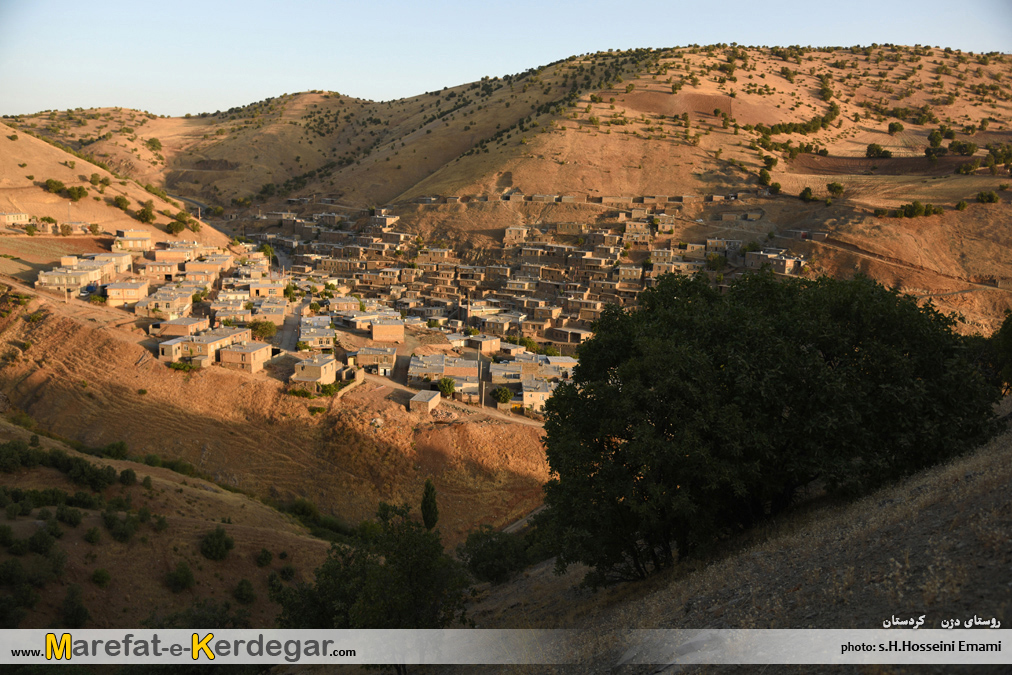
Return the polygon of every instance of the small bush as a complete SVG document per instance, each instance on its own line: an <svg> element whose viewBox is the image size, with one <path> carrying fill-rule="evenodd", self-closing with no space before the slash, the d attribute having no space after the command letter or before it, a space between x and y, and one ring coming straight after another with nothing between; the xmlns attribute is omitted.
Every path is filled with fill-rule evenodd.
<svg viewBox="0 0 1012 675"><path fill-rule="evenodd" d="M113 539L119 542L124 543L129 542L135 533L138 525L138 518L129 514L125 514L121 519L115 511L108 510L102 513L103 522Z"/></svg>
<svg viewBox="0 0 1012 675"><path fill-rule="evenodd" d="M27 544L30 551L42 555L47 554L55 543L54 537L45 530L39 529L27 539Z"/></svg>
<svg viewBox="0 0 1012 675"><path fill-rule="evenodd" d="M287 564L281 568L278 572L279 576L285 581L290 581L294 578L295 574L295 568L291 564Z"/></svg>
<svg viewBox="0 0 1012 675"><path fill-rule="evenodd" d="M73 527L77 527L82 522L83 516L82 512L76 508L72 508L64 504L57 505L56 516L57 520Z"/></svg>
<svg viewBox="0 0 1012 675"><path fill-rule="evenodd" d="M256 565L262 568L267 566L271 563L273 558L273 554L267 549L263 548L257 555L255 559Z"/></svg>
<svg viewBox="0 0 1012 675"><path fill-rule="evenodd" d="M241 604L245 605L252 604L256 599L256 595L254 591L253 584L247 579L241 579L238 583L233 592L233 597Z"/></svg>
<svg viewBox="0 0 1012 675"><path fill-rule="evenodd" d="M153 527L156 532L162 532L168 528L166 517L161 515L156 517Z"/></svg>
<svg viewBox="0 0 1012 675"><path fill-rule="evenodd" d="M75 584L69 588L61 607L62 625L63 628L81 628L90 618L90 613L83 603L81 587Z"/></svg>
<svg viewBox="0 0 1012 675"><path fill-rule="evenodd" d="M136 474L134 470L129 468L125 469L120 473L119 478L120 483L127 486L132 485L136 483Z"/></svg>
<svg viewBox="0 0 1012 675"><path fill-rule="evenodd" d="M91 544L98 544L101 539L101 535L99 529L96 527L91 528L85 533L84 538L85 541Z"/></svg>
<svg viewBox="0 0 1012 675"><path fill-rule="evenodd" d="M185 561L181 561L177 565L175 569L166 575L166 584L172 592L178 593L193 587L195 581L192 571L189 566Z"/></svg>
<svg viewBox="0 0 1012 675"><path fill-rule="evenodd" d="M524 541L516 536L496 531L487 525L469 534L464 544L458 548L458 554L470 573L477 579L495 584L500 584L508 580L523 569L527 563Z"/></svg>
<svg viewBox="0 0 1012 675"><path fill-rule="evenodd" d="M0 563L0 585L9 586L16 586L26 582L26 573L19 559L12 558Z"/></svg>
<svg viewBox="0 0 1012 675"><path fill-rule="evenodd" d="M111 581L111 575L109 571L103 568L94 571L91 577L92 582L94 583L99 587L105 589Z"/></svg>
<svg viewBox="0 0 1012 675"><path fill-rule="evenodd" d="M141 483L142 487L149 490L153 488L152 480L150 476L146 476Z"/></svg>
<svg viewBox="0 0 1012 675"><path fill-rule="evenodd" d="M200 551L203 556L210 560L223 560L234 547L234 540L228 536L224 528L218 526L211 532L205 534L201 541L200 547Z"/></svg>

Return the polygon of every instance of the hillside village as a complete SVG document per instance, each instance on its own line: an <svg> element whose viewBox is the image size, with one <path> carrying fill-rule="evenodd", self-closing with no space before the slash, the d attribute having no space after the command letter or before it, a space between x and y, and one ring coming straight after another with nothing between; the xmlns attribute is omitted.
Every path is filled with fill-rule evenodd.
<svg viewBox="0 0 1012 675"><path fill-rule="evenodd" d="M715 285L725 288L736 275L766 267L783 276L801 274L806 260L771 245L775 234L762 222L753 240L713 238L687 243L674 238L675 228L683 225L682 204L696 202L718 207L707 215L723 225L754 224L763 218L759 192L735 194L595 198L606 210L604 223L559 223L544 227L508 227L489 264L466 264L454 249L424 245L417 234L400 231L393 207L373 209L368 217L356 219L330 211L330 200L289 199L298 210L263 214L249 225L271 225L225 249L188 240L154 242L146 229L118 230L109 253L62 257L59 266L39 273L36 288L130 312L148 320L158 359L179 370L216 365L255 374L279 356L293 355L298 359L287 381L304 396L331 395L362 382L366 372L394 379L420 392L438 391L464 403L496 406L537 415L557 385L571 377L576 346L593 336L592 325L607 305L635 306L638 295L665 274L708 274ZM512 189L498 196L419 198L422 205L475 200L553 204L588 202L588 196L531 195ZM409 406L431 412L441 397L421 392ZM787 231L782 236L803 239L826 238L821 232ZM408 343L428 347L416 354ZM269 264L276 251L281 267ZM30 220L8 219L15 227Z"/></svg>
<svg viewBox="0 0 1012 675"><path fill-rule="evenodd" d="M604 383L598 415L571 408L610 445L618 428L664 431L656 457L624 474L618 512L650 492L681 496L694 469L681 461L682 430L713 438L713 450L763 446L776 467L808 437L851 439L836 426L852 393L885 430L900 429L893 442L862 419L850 428L868 454L848 461L927 453L917 434L969 438L948 422L920 424L953 409L954 386L939 386L939 405L902 408L916 396L897 392L895 414L875 400L876 391L912 392L946 366L893 371L861 363L856 381L782 378L770 355L813 369L825 355L803 339L794 353L754 335L815 335L798 329L823 303L769 322L702 311L718 329L676 331L679 316L658 310L656 287L671 274L705 280L699 292L718 304L743 301L765 321L788 305L772 290L870 278L909 305L938 309L977 350L1012 308L1012 57L928 46L750 47L734 44L602 51L384 102L323 90L286 93L240 107L175 117L119 107L49 110L0 118L0 439L40 452L105 463L122 472L94 503L124 513L122 522L88 506L82 529L66 524L67 579L49 585L21 627L56 625L66 584L82 585L94 628L139 626L150 614L248 598L256 627L279 621L275 586L309 584L330 542L367 549L379 505L417 506L438 491L440 553L469 566L466 544L494 537L496 565L519 563L505 582L477 575L467 614L481 628L583 628L594 637L586 663L615 663L602 639L640 628L867 628L907 604L944 617L1007 609L1009 432L975 452L853 503L838 501L821 472L793 495L767 500L770 475L755 474L758 520L708 521L723 488L702 495L686 522L718 532L710 549L700 548L657 576L587 593L588 556L559 575L574 522L550 512L582 516L587 549L606 550L600 494L567 504L551 499L553 481L601 477L602 461L581 464L566 477L557 458L578 456L581 431L544 410ZM749 380L733 404L754 417L711 418L692 396L658 395L655 382L612 378L618 363L720 397ZM0 496L71 487L55 467L14 464L1 472ZM724 336L750 364L715 360L711 379L683 353L697 336L703 354ZM54 519L29 494L9 527L20 537ZM199 547L212 526L235 538L235 551L212 563ZM110 523L129 522L140 505L150 522L132 542L117 540ZM167 580L182 562L193 566L195 587L179 593ZM823 417L787 414L800 392ZM854 383L870 373L886 384L861 390ZM737 455L726 462L733 471L754 465ZM728 488L726 514L743 514ZM20 558L45 573L50 559ZM620 517L620 539L638 532ZM92 576L110 570L111 587ZM1005 425L1012 401L996 412Z"/></svg>

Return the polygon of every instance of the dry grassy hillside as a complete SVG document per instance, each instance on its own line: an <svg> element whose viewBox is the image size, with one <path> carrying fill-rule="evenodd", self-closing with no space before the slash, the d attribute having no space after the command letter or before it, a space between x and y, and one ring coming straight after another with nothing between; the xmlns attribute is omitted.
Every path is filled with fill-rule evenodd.
<svg viewBox="0 0 1012 675"><path fill-rule="evenodd" d="M206 481L159 468L122 460L98 459L81 454L54 440L41 438L41 450L60 449L73 457L84 457L98 466L113 466L117 472L134 469L138 482L129 486L118 483L101 491L106 503L116 498L129 499L134 511L145 507L153 514L150 522L141 524L130 542L115 541L104 526L99 509L82 509L83 519L76 527L65 526L56 544L67 556L62 577L40 588L38 602L21 623L21 627L47 627L60 620L60 607L70 584L82 586L84 603L91 613L88 628L137 627L153 613L162 616L186 609L197 600L228 601L239 607L231 593L240 579L252 581L256 599L246 607L254 625L271 626L280 608L267 600L267 575L289 564L295 568L296 579L308 580L325 556L330 544L310 536L305 528L289 517L246 495L230 492ZM71 495L83 489L54 468L40 467L0 474L0 486L30 490L60 489ZM201 537L221 523L236 544L225 561L217 562L203 558L199 549ZM173 594L163 580L181 562L189 564L196 582L192 589ZM41 526L39 509L29 515L6 520L17 538L27 537ZM0 418L0 444L15 439L29 440L31 432ZM273 552L273 563L261 569L254 560L263 547ZM100 569L109 571L111 579L104 589L92 581L92 574ZM85 533L96 527L101 535L97 543L86 542ZM162 532L153 527L158 516L164 516L169 527ZM146 476L151 477L151 489L140 485ZM31 564L30 556L22 559L24 564Z"/></svg>
<svg viewBox="0 0 1012 675"><path fill-rule="evenodd" d="M403 394L369 382L339 400L307 400L286 395L283 385L291 371L290 361L281 360L255 376L219 368L187 374L172 370L155 359L129 314L102 308L98 311L38 298L0 322L0 390L46 429L93 446L124 440L133 453L183 458L219 482L238 487L260 496L287 499L304 496L319 505L321 511L353 524L374 514L378 501L419 505L425 479L431 477L439 492L440 526L448 542L455 543L480 523L503 525L534 510L541 503L541 486L548 477L539 429L466 414L453 424L440 424L428 415L407 412ZM28 312L39 312L36 322L25 320Z"/></svg>
<svg viewBox="0 0 1012 675"><path fill-rule="evenodd" d="M816 499L795 513L752 532L707 559L689 561L671 571L638 583L629 583L595 593L577 587L585 569L573 568L562 578L552 574L552 561L545 562L504 586L484 588L471 613L480 626L490 628L585 628L582 656L588 672L612 672L625 651L622 641L630 629L812 628L829 629L881 629L883 619L893 616L925 615L925 628L940 629L942 620L979 616L994 617L1008 626L1012 597L1007 571L1012 558L1009 528L1012 524L1012 509L1007 498L1012 482L1012 432L1008 431L969 456L918 474L853 503L822 503ZM890 667L884 670L835 667L831 672L952 673L950 666ZM762 672L829 672L828 668L770 666ZM623 672L681 672L682 666L665 669L638 667ZM1007 668L977 668L973 672L1007 673Z"/></svg>
<svg viewBox="0 0 1012 675"><path fill-rule="evenodd" d="M830 156L816 168L807 156L780 165L774 176L788 189L786 176L863 175L871 168L863 161L866 145L876 143L893 152L895 160L875 162L877 174L917 174L934 171L922 157L929 132L943 122L980 145L1009 141L1011 60L1001 54L979 55L932 48L885 45L836 49L713 47L643 49L582 55L520 73L492 78L394 101L372 102L328 92L288 94L226 111L173 119L125 109L53 111L8 119L8 123L94 154L145 181L157 179L182 193L227 205L232 198L254 195L268 182L290 194L328 193L360 206L428 193L465 194L517 186L529 193L575 191L606 195L671 194L751 183L759 165L752 132L723 126L721 112L738 126L804 123L838 105L839 115L815 134L775 134L774 140L825 148ZM905 129L889 134L889 123L902 120ZM952 158L943 158L938 172L948 168ZM921 158L920 162L901 164L903 158ZM689 116L688 135L681 121Z"/></svg>
<svg viewBox="0 0 1012 675"><path fill-rule="evenodd" d="M132 180L121 179L104 169L36 138L0 123L0 212L23 212L38 218L49 217L60 223L97 224L100 237L109 237L118 229L136 229L149 230L156 241L169 241L181 239L194 239L211 244L225 246L229 240L210 227L202 227L197 231L186 230L178 235L170 235L165 228L172 219L161 212L177 213L184 207L149 192ZM69 188L82 186L88 193L76 202L64 195L51 193L44 188L48 179L59 181ZM153 202L156 219L153 224L144 224L132 217L148 199ZM116 207L113 202L120 195L129 201L129 213ZM81 235L80 225L75 225L75 233ZM107 186L100 183L107 179Z"/></svg>

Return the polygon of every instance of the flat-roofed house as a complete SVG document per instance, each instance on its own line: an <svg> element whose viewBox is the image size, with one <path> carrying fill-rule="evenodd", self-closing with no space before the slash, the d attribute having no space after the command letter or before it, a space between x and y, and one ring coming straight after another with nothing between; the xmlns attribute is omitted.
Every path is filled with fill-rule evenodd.
<svg viewBox="0 0 1012 675"><path fill-rule="evenodd" d="M400 342L404 340L404 323L401 319L385 318L380 318L373 321L371 325L371 340L379 342Z"/></svg>
<svg viewBox="0 0 1012 675"><path fill-rule="evenodd" d="M113 245L113 251L151 251L154 247L154 242L151 238L151 233L146 230L118 230Z"/></svg>
<svg viewBox="0 0 1012 675"><path fill-rule="evenodd" d="M284 297L285 284L281 282L263 281L252 281L249 286L249 298L280 298Z"/></svg>
<svg viewBox="0 0 1012 675"><path fill-rule="evenodd" d="M493 354L499 351L501 342L500 338L496 336L484 335L467 337L466 345L477 350L479 353L488 354Z"/></svg>
<svg viewBox="0 0 1012 675"><path fill-rule="evenodd" d="M31 218L28 213L12 212L6 212L4 213L0 213L0 224L9 225L19 225L24 226L28 224Z"/></svg>
<svg viewBox="0 0 1012 675"><path fill-rule="evenodd" d="M103 262L112 262L114 266L114 272L118 274L127 273L131 271L133 261L133 257L130 253L124 252L109 252L91 255L90 259Z"/></svg>
<svg viewBox="0 0 1012 675"><path fill-rule="evenodd" d="M178 262L156 261L139 261L137 265L138 273L146 277L167 281L173 281L175 277L179 272L180 265Z"/></svg>
<svg viewBox="0 0 1012 675"><path fill-rule="evenodd" d="M272 350L269 344L257 342L240 342L222 348L219 352L220 363L224 367L242 370L252 374L261 371L265 363L271 358Z"/></svg>
<svg viewBox="0 0 1012 675"><path fill-rule="evenodd" d="M356 366L370 370L375 370L380 376L386 376L392 371L396 362L396 347L363 347L355 352L346 353L346 361L349 366Z"/></svg>
<svg viewBox="0 0 1012 675"><path fill-rule="evenodd" d="M409 400L409 411L414 412L418 411L423 412L430 412L436 408L439 404L441 399L441 395L439 391L431 390L425 390L417 393Z"/></svg>
<svg viewBox="0 0 1012 675"><path fill-rule="evenodd" d="M205 317L185 317L152 324L149 328L149 333L157 337L170 338L194 335L210 328L209 319Z"/></svg>
<svg viewBox="0 0 1012 675"><path fill-rule="evenodd" d="M145 280L127 281L108 284L105 288L107 299L106 305L112 307L121 307L135 304L148 296L149 281Z"/></svg>
<svg viewBox="0 0 1012 675"><path fill-rule="evenodd" d="M312 327L300 329L299 341L303 342L313 349L333 349L335 342L336 331L329 328L321 328Z"/></svg>
<svg viewBox="0 0 1012 675"><path fill-rule="evenodd" d="M545 403L551 396L556 386L556 383L531 379L522 381L521 390L522 390L521 397L524 408L529 408L537 412L543 411Z"/></svg>
<svg viewBox="0 0 1012 675"><path fill-rule="evenodd" d="M319 386L333 384L337 378L337 360L330 354L320 354L299 362L295 365L295 371L289 380L293 385L310 389L315 391Z"/></svg>

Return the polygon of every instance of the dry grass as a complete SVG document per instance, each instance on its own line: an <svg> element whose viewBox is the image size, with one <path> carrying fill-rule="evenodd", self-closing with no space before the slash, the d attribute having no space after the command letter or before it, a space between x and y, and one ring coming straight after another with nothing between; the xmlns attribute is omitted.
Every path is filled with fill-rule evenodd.
<svg viewBox="0 0 1012 675"><path fill-rule="evenodd" d="M77 528L67 527L57 545L68 554L66 569L62 582L48 584L40 593L40 602L21 624L22 628L50 626L57 619L67 584L81 584L92 618L88 628L138 627L151 613L166 614L184 609L199 599L231 601L231 592L242 577L252 581L258 599L248 607L254 625L271 626L280 608L267 600L267 573L289 563L296 567L297 579L310 580L314 569L321 563L330 545L309 536L307 530L292 519L245 495L229 492L203 480L188 478L165 469L114 460L94 460L97 464L113 466L118 472L130 467L137 472L138 484L128 487L117 484L103 491L106 498L129 497L135 509L146 506L156 515L166 516L169 527L161 533L144 524L129 543L116 543L102 525L99 512L84 510L85 518ZM0 484L28 489L59 488L71 493L81 489L54 469L38 468L11 474L0 474ZM225 562L211 562L199 554L199 538L222 522L236 545ZM174 595L164 584L164 577L181 560L189 563L197 582L192 590ZM27 440L31 433L0 418L0 443L17 438ZM21 517L10 523L18 536L26 536L36 525L32 519ZM109 569L113 579L104 590L90 581L95 569ZM253 559L263 547L275 553L271 567L259 569ZM56 441L42 437L42 449L60 448L73 456L83 456ZM84 533L95 526L101 531L101 541L95 545L84 542ZM148 490L138 483L150 475L153 489ZM277 557L282 550L288 554L284 562Z"/></svg>
<svg viewBox="0 0 1012 675"><path fill-rule="evenodd" d="M548 475L539 428L470 416L452 425L436 425L431 417L409 412L398 394L369 382L329 406L326 414L312 415L307 408L321 403L285 395L282 366L254 375L218 368L187 374L172 371L154 359L131 315L123 311L49 301L43 307L38 299L24 309L43 312L46 318L35 324L15 319L0 336L0 352L30 341L31 348L0 369L0 390L47 429L94 446L124 440L134 453L186 459L218 481L238 487L263 497L311 499L325 512L351 523L373 516L379 501L419 505L425 480L431 477L439 494L440 526L448 545L454 545L479 524L504 525L529 513L541 503L541 487Z"/></svg>
<svg viewBox="0 0 1012 675"><path fill-rule="evenodd" d="M786 517L751 535L751 542L707 561L688 561L676 570L640 583L589 594L576 588L581 575L575 571L562 578L554 577L547 562L533 569L522 579L502 587L487 589L473 610L482 625L501 627L526 625L529 617L537 617L537 627L586 627L599 641L586 645L585 662L607 664L618 658L607 642L631 628L876 628L889 616L926 615L927 627L938 628L942 619L978 614L1007 622L1012 604L1012 589L1006 569L1012 560L1012 543L1008 536L1012 522L1008 499L1012 478L1012 434L1011 430L966 457L922 473L851 504L816 506Z"/></svg>

